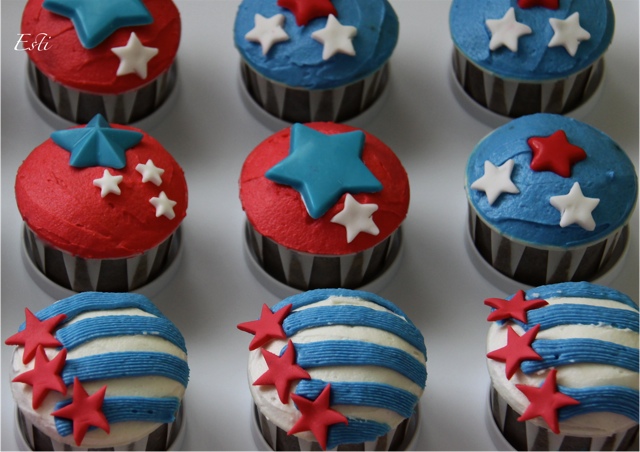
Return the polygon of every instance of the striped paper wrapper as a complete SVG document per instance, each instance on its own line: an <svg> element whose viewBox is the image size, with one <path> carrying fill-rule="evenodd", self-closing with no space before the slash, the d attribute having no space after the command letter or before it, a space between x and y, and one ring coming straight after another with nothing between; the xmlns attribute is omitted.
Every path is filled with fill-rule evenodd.
<svg viewBox="0 0 640 452"><path fill-rule="evenodd" d="M357 288L370 282L382 273L397 255L401 240L401 234L397 231L375 246L364 251L352 254L329 256L304 253L289 249L262 235L258 232L247 222L245 236L249 249L260 265L268 274L283 283L300 290L309 290L319 288Z"/></svg>
<svg viewBox="0 0 640 452"><path fill-rule="evenodd" d="M527 82L501 78L479 67L468 59L456 48L453 53L452 62L455 76L460 85L468 95L481 105L498 114L514 118L535 113L547 113L566 114L577 108L587 101L596 91L602 80L604 72L604 60L601 58L585 69L564 79L536 82Z"/></svg>
<svg viewBox="0 0 640 452"><path fill-rule="evenodd" d="M506 439L516 450L527 451L614 451L638 450L638 425L625 431L617 432L609 436L595 437L582 437L557 434L546 428L536 426L530 421L521 422L516 419L521 415L513 410L492 386L490 393L490 402L491 412L496 425Z"/></svg>
<svg viewBox="0 0 640 452"><path fill-rule="evenodd" d="M140 255L128 258L116 259L85 259L60 250L49 245L41 240L25 224L23 236L26 253L35 266L49 279L62 287L78 292L90 291L109 292L125 292L132 291L150 282L160 275L171 262L171 256L178 244L175 232L162 243Z"/></svg>
<svg viewBox="0 0 640 452"><path fill-rule="evenodd" d="M38 98L47 108L63 118L72 122L80 124L88 123L99 112L109 123L128 124L141 120L157 110L168 97L175 86L177 78L177 67L176 62L165 72L152 81L137 89L120 94L97 94L80 91L62 85L49 78L37 68L33 62L28 60L28 79L31 87Z"/></svg>
<svg viewBox="0 0 640 452"><path fill-rule="evenodd" d="M628 225L623 227L596 243L579 247L563 249L539 248L514 241L504 237L484 221L469 203L469 231L474 245L485 261L494 268L510 278L525 284L533 286L572 281L590 281L600 276L614 264L622 255L628 239Z"/></svg>
<svg viewBox="0 0 640 452"><path fill-rule="evenodd" d="M299 123L318 121L343 122L351 119L368 109L381 95L387 84L389 76L388 64L365 78L351 84L338 88L323 90L312 90L293 88L270 80L264 77L251 68L246 62L241 61L241 76L244 84L250 96L260 107L272 115L287 122Z"/></svg>
<svg viewBox="0 0 640 452"><path fill-rule="evenodd" d="M147 436L141 438L134 442L113 447L91 448L72 446L68 444L59 442L46 435L27 419L19 409L17 411L17 420L19 430L25 442L30 449L34 451L88 451L92 450L111 451L166 451L172 448L183 426L183 407L181 404L175 417L174 422L163 424Z"/></svg>

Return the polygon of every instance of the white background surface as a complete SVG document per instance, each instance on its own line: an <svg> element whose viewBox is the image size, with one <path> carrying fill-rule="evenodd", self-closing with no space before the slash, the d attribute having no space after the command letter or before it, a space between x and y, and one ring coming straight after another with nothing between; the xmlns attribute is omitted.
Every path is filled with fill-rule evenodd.
<svg viewBox="0 0 640 452"><path fill-rule="evenodd" d="M485 297L508 295L485 280L470 263L463 242L466 213L463 171L473 145L493 129L469 116L454 100L447 79L451 47L448 28L449 0L391 0L401 20L400 41L392 58L390 92L382 112L365 127L393 148L408 170L412 192L410 211L404 226L405 250L397 276L380 294L398 304L424 333L428 351L428 382L422 401L421 435L416 446L420 450L494 449L485 425L484 412L488 381L485 365L484 338L487 330ZM173 281L153 301L182 330L188 345L191 378L187 392L187 428L184 450L254 450L249 428L250 398L246 376L246 359L251 336L236 329L238 323L258 318L262 302L272 306L277 300L254 279L242 258L243 213L237 195L237 180L245 156L271 132L247 113L237 91L238 58L233 46L232 27L238 0L177 0L182 15L183 33L179 55L179 91L175 106L162 123L150 132L172 153L185 170L190 190L190 205L184 225L184 259ZM13 183L19 163L53 131L27 103L25 84L26 55L14 50L24 0L2 0L2 294L2 341L12 334L23 319L23 308L42 309L53 301L32 283L22 264L19 250L21 221L14 200ZM638 0L614 0L617 21L614 41L606 57L607 70L603 96L594 110L582 119L606 132L627 151L638 168ZM2 450L15 449L12 402L8 376L12 347L1 345ZM631 221L631 244L626 266L612 285L638 301L638 211Z"/></svg>

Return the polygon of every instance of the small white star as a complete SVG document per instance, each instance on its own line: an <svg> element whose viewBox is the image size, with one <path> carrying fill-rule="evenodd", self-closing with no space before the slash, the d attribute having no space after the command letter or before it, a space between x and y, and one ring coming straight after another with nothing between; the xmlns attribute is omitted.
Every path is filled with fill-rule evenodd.
<svg viewBox="0 0 640 452"><path fill-rule="evenodd" d="M579 13L575 12L565 20L554 18L549 19L550 24L554 31L554 35L548 45L548 47L564 46L567 51L572 57L576 54L581 41L589 40L591 36L590 33L581 27L579 21Z"/></svg>
<svg viewBox="0 0 640 452"><path fill-rule="evenodd" d="M348 26L342 25L334 15L329 14L325 28L317 30L311 34L311 37L324 45L322 56L323 60L327 60L339 52L345 54L352 56L356 55L352 40L357 35L357 28L353 26Z"/></svg>
<svg viewBox="0 0 640 452"><path fill-rule="evenodd" d="M289 40L289 36L282 27L286 18L283 14L277 14L269 18L267 18L259 14L255 14L255 27L245 35L245 39L252 42L259 42L262 47L263 56L267 54L272 46L277 43Z"/></svg>
<svg viewBox="0 0 640 452"><path fill-rule="evenodd" d="M122 194L118 184L122 181L123 177L122 175L113 176L107 169L105 169L102 178L94 179L93 181L93 185L101 188L101 197L103 198L110 193L118 195Z"/></svg>
<svg viewBox="0 0 640 452"><path fill-rule="evenodd" d="M150 181L157 186L161 185L162 181L161 177L165 170L161 168L156 167L151 159L147 160L146 164L138 164L135 169L142 175L142 182L145 183Z"/></svg>
<svg viewBox="0 0 640 452"><path fill-rule="evenodd" d="M177 202L169 199L163 190L158 197L152 197L149 202L156 208L156 217L164 216L171 220L175 217L175 213L173 209Z"/></svg>
<svg viewBox="0 0 640 452"><path fill-rule="evenodd" d="M155 48L143 46L136 34L132 32L126 45L121 47L115 47L110 50L120 58L120 64L115 75L120 76L135 73L142 79L146 79L147 75L147 65L149 61L158 54L159 50Z"/></svg>
<svg viewBox="0 0 640 452"><path fill-rule="evenodd" d="M531 28L524 24L516 21L514 8L512 6L501 19L488 19L484 22L491 32L491 38L489 46L492 51L504 46L513 52L517 52L518 48L518 40L521 36L533 33Z"/></svg>
<svg viewBox="0 0 640 452"><path fill-rule="evenodd" d="M372 219L373 213L378 210L378 204L360 204L351 194L347 194L346 196L343 210L335 215L330 222L340 224L346 228L347 236L347 242L351 243L359 233L366 232L375 236L379 234L379 229Z"/></svg>
<svg viewBox="0 0 640 452"><path fill-rule="evenodd" d="M484 175L472 183L470 188L486 192L487 200L491 206L502 193L507 193L518 194L519 190L511 179L512 171L515 163L513 159L509 159L498 168L488 160L484 162Z"/></svg>
<svg viewBox="0 0 640 452"><path fill-rule="evenodd" d="M597 198L589 198L584 196L579 183L575 182L570 191L567 195L554 196L550 198L550 204L561 212L560 227L565 227L575 223L588 231L594 231L596 224L591 213L601 201Z"/></svg>

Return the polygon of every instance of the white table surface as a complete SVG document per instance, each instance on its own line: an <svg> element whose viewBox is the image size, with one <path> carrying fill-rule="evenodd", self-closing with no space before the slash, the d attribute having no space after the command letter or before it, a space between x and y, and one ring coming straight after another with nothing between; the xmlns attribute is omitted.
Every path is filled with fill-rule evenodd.
<svg viewBox="0 0 640 452"><path fill-rule="evenodd" d="M381 294L399 305L424 333L428 351L428 382L421 404L422 414L417 450L479 450L495 448L485 427L485 403L489 381L485 367L484 338L487 330L485 297L508 295L484 279L468 259L463 238L466 216L463 169L470 151L492 128L470 117L454 99L447 80L451 48L448 27L449 0L392 0L401 21L400 41L392 58L392 77L384 109L366 127L393 148L408 170L412 191L410 211L404 224L405 252L397 275ZM238 323L258 318L262 302L271 305L278 301L254 279L242 257L243 214L237 194L237 180L245 156L272 132L247 113L237 90L238 58L233 46L232 27L238 0L177 0L183 22L178 96L174 108L152 133L172 153L185 170L190 190L189 214L183 224L185 257L172 282L152 300L182 330L188 346L191 377L186 397L187 418L185 450L255 450L249 429L251 404L245 368L250 335L235 329ZM2 86L2 250L1 311L2 341L15 332L26 306L36 311L53 302L28 277L20 256L20 218L14 200L13 182L18 166L33 148L48 138L53 129L40 118L26 100L25 75L26 55L14 50L24 0L2 0ZM626 150L638 168L638 0L614 0L617 21L614 41L607 54L607 72L601 100L583 120L606 132ZM8 376L12 347L1 346L2 450L17 448L13 433L13 407ZM638 300L638 210L631 220L630 250L624 269L611 285Z"/></svg>

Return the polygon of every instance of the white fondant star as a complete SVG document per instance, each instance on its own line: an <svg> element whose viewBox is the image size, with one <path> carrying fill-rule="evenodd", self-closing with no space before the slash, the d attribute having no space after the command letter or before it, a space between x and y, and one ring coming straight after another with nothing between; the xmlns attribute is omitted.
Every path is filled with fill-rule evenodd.
<svg viewBox="0 0 640 452"><path fill-rule="evenodd" d="M360 204L351 194L347 194L346 196L343 210L335 215L330 222L340 224L346 228L347 236L347 242L351 243L359 233L364 232L374 235L379 235L379 229L372 219L373 213L378 210L378 204Z"/></svg>
<svg viewBox="0 0 640 452"><path fill-rule="evenodd" d="M532 29L528 26L522 23L516 21L514 8L512 6L501 19L488 19L484 22L491 32L491 39L489 45L490 50L495 50L504 45L513 52L517 52L518 48L518 40L522 35L532 34Z"/></svg>
<svg viewBox="0 0 640 452"><path fill-rule="evenodd" d="M174 219L175 215L173 208L177 203L167 197L163 190L157 197L152 197L149 202L156 208L156 217L159 217L163 215L169 219Z"/></svg>
<svg viewBox="0 0 640 452"><path fill-rule="evenodd" d="M329 14L325 28L317 30L311 34L311 37L324 45L322 56L323 60L327 60L339 52L345 54L352 56L356 55L352 40L357 35L357 28L353 26L348 26L342 25L334 15Z"/></svg>
<svg viewBox="0 0 640 452"><path fill-rule="evenodd" d="M252 42L257 42L261 44L263 56L267 54L272 46L277 43L289 40L289 36L282 27L286 17L282 14L277 14L268 19L260 14L255 14L255 27L245 35L245 39Z"/></svg>
<svg viewBox="0 0 640 452"><path fill-rule="evenodd" d="M95 179L93 181L93 185L101 188L101 197L103 198L109 194L109 193L113 193L117 195L121 195L121 191L118 185L122 181L123 177L122 175L118 175L114 176L106 169L105 169L101 178Z"/></svg>
<svg viewBox="0 0 640 452"><path fill-rule="evenodd" d="M583 195L579 182L575 182L568 194L564 195L554 196L550 198L551 205L561 212L560 226L563 228L572 224L577 224L588 231L594 231L596 224L591 213L601 201L597 198L588 198Z"/></svg>
<svg viewBox="0 0 640 452"><path fill-rule="evenodd" d="M150 181L157 186L161 185L162 181L161 177L165 170L161 168L156 167L151 159L147 160L146 164L138 164L135 169L142 175L142 182L145 183Z"/></svg>
<svg viewBox="0 0 640 452"><path fill-rule="evenodd" d="M511 179L512 171L515 163L513 159L509 159L498 168L488 160L484 162L484 175L472 183L470 187L473 189L485 192L490 205L492 205L499 196L503 193L509 193L518 194L519 190Z"/></svg>
<svg viewBox="0 0 640 452"><path fill-rule="evenodd" d="M120 58L120 64L115 75L120 76L135 73L142 79L146 79L147 75L147 66L149 61L158 54L159 50L155 48L143 46L136 34L132 32L126 45L121 47L115 47L110 50Z"/></svg>
<svg viewBox="0 0 640 452"><path fill-rule="evenodd" d="M572 57L576 54L581 41L589 40L591 36L590 33L581 27L579 21L579 13L575 12L565 20L554 18L549 19L550 24L554 31L554 35L548 45L548 47L564 46L567 51Z"/></svg>

